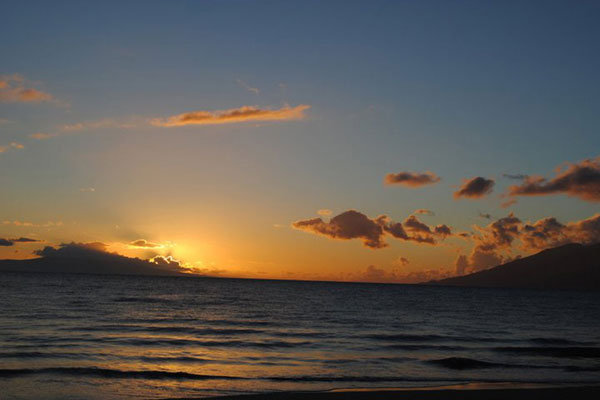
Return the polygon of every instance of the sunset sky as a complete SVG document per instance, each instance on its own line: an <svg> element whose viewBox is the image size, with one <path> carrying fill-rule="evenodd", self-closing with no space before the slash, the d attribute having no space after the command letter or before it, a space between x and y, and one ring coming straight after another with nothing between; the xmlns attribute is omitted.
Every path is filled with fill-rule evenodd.
<svg viewBox="0 0 600 400"><path fill-rule="evenodd" d="M63 243L104 242L107 251L145 259L168 255L194 271L220 276L410 282L474 271L569 241L591 242L600 240L600 4L596 1L241 1L13 2L3 2L0 40L0 258L32 258L34 250Z"/></svg>

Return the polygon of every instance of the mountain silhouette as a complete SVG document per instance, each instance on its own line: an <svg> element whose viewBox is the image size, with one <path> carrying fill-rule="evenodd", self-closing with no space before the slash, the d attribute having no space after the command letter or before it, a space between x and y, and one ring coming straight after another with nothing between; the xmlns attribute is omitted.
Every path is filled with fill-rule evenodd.
<svg viewBox="0 0 600 400"><path fill-rule="evenodd" d="M519 259L482 271L463 276L429 282L428 284L450 286L495 287L529 288L542 289L567 289L600 290L600 244L586 245L574 243L545 250L533 255Z"/></svg>

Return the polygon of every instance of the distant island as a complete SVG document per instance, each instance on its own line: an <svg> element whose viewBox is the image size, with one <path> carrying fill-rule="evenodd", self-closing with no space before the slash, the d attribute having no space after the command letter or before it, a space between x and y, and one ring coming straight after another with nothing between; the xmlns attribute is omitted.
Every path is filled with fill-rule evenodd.
<svg viewBox="0 0 600 400"><path fill-rule="evenodd" d="M103 274L138 275L171 276L198 276L185 271L177 261L176 263L162 257L156 262L123 256L118 254L103 251L88 244L72 243L60 245L57 249L49 246L37 252L38 258L23 260L0 260L0 271L23 272L70 273Z"/></svg>
<svg viewBox="0 0 600 400"><path fill-rule="evenodd" d="M427 284L450 286L495 287L527 288L538 289L565 289L600 290L600 244L586 245L573 243L541 251L534 255L522 258L485 270L467 275L429 282Z"/></svg>

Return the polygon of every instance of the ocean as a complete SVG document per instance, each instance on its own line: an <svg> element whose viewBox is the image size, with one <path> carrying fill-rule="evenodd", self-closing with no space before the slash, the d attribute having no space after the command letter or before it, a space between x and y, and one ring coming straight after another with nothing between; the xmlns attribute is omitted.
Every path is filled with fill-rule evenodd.
<svg viewBox="0 0 600 400"><path fill-rule="evenodd" d="M476 382L497 382L571 384L600 383L600 293L592 292L490 289L375 284L167 277L20 273L0 272L0 398L5 399L142 399L211 396L289 390L322 390L358 387L420 387Z"/></svg>

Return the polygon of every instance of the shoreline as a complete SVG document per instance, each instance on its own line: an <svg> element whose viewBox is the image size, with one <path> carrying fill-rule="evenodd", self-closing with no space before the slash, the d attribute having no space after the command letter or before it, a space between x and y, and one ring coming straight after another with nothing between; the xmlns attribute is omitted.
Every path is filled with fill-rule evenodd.
<svg viewBox="0 0 600 400"><path fill-rule="evenodd" d="M444 386L416 387L400 388L396 387L380 388L358 388L336 389L325 391L289 391L209 397L180 398L171 400L209 399L214 400L282 400L286 399L295 400L381 400L388 399L411 400L460 400L464 399L481 400L495 400L508 399L512 400L553 399L600 399L600 384L560 385L533 383L506 383L470 383Z"/></svg>

